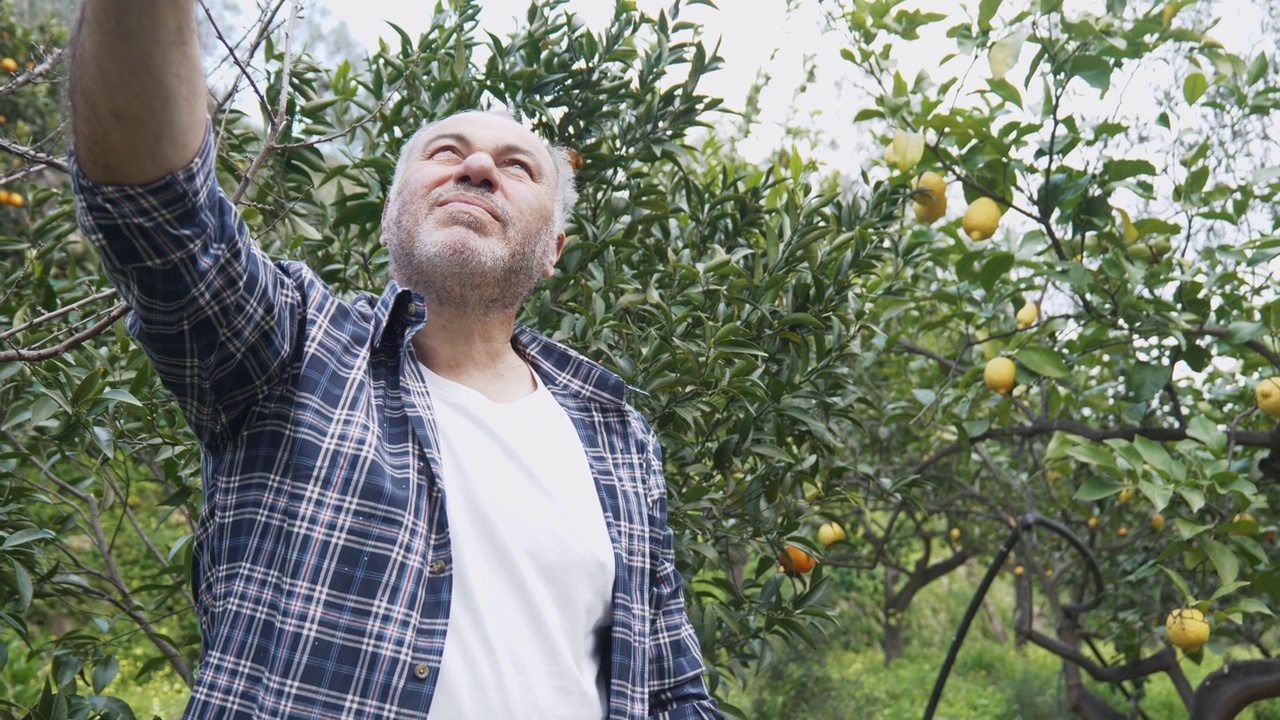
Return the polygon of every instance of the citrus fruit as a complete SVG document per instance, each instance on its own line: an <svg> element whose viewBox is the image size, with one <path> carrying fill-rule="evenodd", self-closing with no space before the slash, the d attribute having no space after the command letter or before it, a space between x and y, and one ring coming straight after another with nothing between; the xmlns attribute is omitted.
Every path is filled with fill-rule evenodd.
<svg viewBox="0 0 1280 720"><path fill-rule="evenodd" d="M1016 386L1016 366L1011 359L1003 357L997 357L988 361L984 369L983 378L987 387L996 392L1006 394Z"/></svg>
<svg viewBox="0 0 1280 720"><path fill-rule="evenodd" d="M1150 525L1154 531L1159 532L1163 530L1166 520L1162 513L1153 513L1150 519Z"/></svg>
<svg viewBox="0 0 1280 720"><path fill-rule="evenodd" d="M845 538L845 533L839 524L835 522L830 522L819 527L817 536L820 543L826 547Z"/></svg>
<svg viewBox="0 0 1280 720"><path fill-rule="evenodd" d="M1264 413L1273 418L1280 418L1280 377L1273 377L1262 380L1255 389L1255 397L1257 405Z"/></svg>
<svg viewBox="0 0 1280 720"><path fill-rule="evenodd" d="M1132 488L1124 488L1118 495L1118 501L1121 503L1126 503L1133 499L1136 494L1136 490Z"/></svg>
<svg viewBox="0 0 1280 720"><path fill-rule="evenodd" d="M1033 326L1038 318L1038 308L1035 302L1031 301L1027 301L1021 309L1015 315L1018 331Z"/></svg>
<svg viewBox="0 0 1280 720"><path fill-rule="evenodd" d="M10 73L18 72L19 66L16 60L10 57L6 57L0 60L0 70Z"/></svg>
<svg viewBox="0 0 1280 720"><path fill-rule="evenodd" d="M778 556L779 561L785 571L789 573L802 574L812 571L816 565L816 559L805 551L792 545L788 545Z"/></svg>
<svg viewBox="0 0 1280 720"><path fill-rule="evenodd" d="M922 174L913 184L913 188L917 190L914 196L913 209L917 221L928 224L937 220L945 214L947 207L947 198L945 192L945 182L941 176L934 172L930 171Z"/></svg>
<svg viewBox="0 0 1280 720"><path fill-rule="evenodd" d="M1231 520L1232 524L1240 523L1247 523L1246 527L1232 530L1230 534L1234 536L1249 536L1256 533L1256 520L1250 513L1237 513Z"/></svg>
<svg viewBox="0 0 1280 720"><path fill-rule="evenodd" d="M994 235L997 229L1001 215L1000 209L997 203L989 197L983 196L973 201L966 211L962 223L962 228L969 237L975 241L985 240Z"/></svg>
<svg viewBox="0 0 1280 720"><path fill-rule="evenodd" d="M949 532L949 538L953 541L957 541L961 538L962 534L961 530L957 527L952 527Z"/></svg>
<svg viewBox="0 0 1280 720"><path fill-rule="evenodd" d="M1168 614L1166 621L1166 629L1171 643L1189 653L1197 652L1210 637L1210 629L1203 613L1198 608L1176 608Z"/></svg>

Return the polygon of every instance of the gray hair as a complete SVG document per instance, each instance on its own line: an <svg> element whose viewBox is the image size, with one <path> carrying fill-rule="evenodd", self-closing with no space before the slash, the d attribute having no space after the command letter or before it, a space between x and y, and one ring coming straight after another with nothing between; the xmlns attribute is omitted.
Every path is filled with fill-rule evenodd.
<svg viewBox="0 0 1280 720"><path fill-rule="evenodd" d="M553 213L553 228L556 233L564 232L569 217L572 213L579 196L575 181L576 173L569 149L563 146L553 145L544 140L544 145L552 159L555 176L555 203ZM426 124L416 131L402 147L388 195L393 194L408 166L413 153L418 144L441 122L446 118ZM499 116L518 122L512 114L504 110L486 110L482 111L464 111L458 114L477 112Z"/></svg>

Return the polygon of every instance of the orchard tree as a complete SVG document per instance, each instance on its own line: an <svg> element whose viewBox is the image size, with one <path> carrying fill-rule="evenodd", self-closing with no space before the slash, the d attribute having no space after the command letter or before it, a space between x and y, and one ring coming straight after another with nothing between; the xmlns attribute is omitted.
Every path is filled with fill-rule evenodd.
<svg viewBox="0 0 1280 720"><path fill-rule="evenodd" d="M379 289L388 264L378 242L381 208L401 143L425 122L467 108L506 107L549 140L577 149L582 194L558 274L535 292L523 320L608 366L639 391L636 401L661 436L669 485L669 510L692 617L711 667L713 688L767 659L771 640L811 641L828 626L826 562L808 530L817 517L805 494L850 474L848 443L858 432L864 397L856 367L858 342L879 291L876 269L890 246L903 191L881 183L860 198L852 198L790 147L763 165L747 162L711 126L723 118L717 100L699 93L699 81L722 62L676 3L655 15L619 1L606 28L593 31L557 2L532 4L518 29L506 37L480 32L476 0L438 5L424 34L392 26L377 51L358 60L321 58L300 45L298 3L276 0L245 28L211 20L210 101L220 181L260 244L274 257L305 260L340 294ZM0 708L1 715L131 717L117 679L124 655L144 654L128 681L159 674L189 684L199 669L198 637L189 584L190 545L201 508L198 447L175 406L119 320L126 312L75 229L60 117L51 106L37 116L55 125L25 135L0 125L0 150L20 163L7 188L19 188L28 201L4 231L5 278L0 289L0 408L0 638L45 670ZM66 34L33 35L7 22L25 64L0 91L0 103L55 103L65 72Z"/></svg>
<svg viewBox="0 0 1280 720"><path fill-rule="evenodd" d="M1252 701L1280 694L1273 609L1280 598L1275 546L1280 408L1270 378L1280 373L1280 305L1274 287L1278 147L1268 140L1278 97L1273 3L1240 3L1231 10L1256 19L1263 43L1212 35L1221 6L1188 0L1165 3L984 0L936 12L918 10L899 0L828 2L832 24L848 34L844 59L870 99L856 120L882 137L883 154L861 168L861 178L907 191L891 270L897 291L879 301L868 321L878 332L863 338L859 386L870 394L866 452L886 459L877 469L900 502L934 516L931 524L901 526L918 540L963 527L956 552L991 553L1013 518L1032 511L1061 522L1087 541L1105 576L1105 589L1095 609L1078 607L1095 594L1079 552L1043 533L1023 535L1008 569L1017 569L1019 638L1062 656L1070 707L1082 718L1123 718L1140 708L1150 674L1167 672L1194 718L1227 718ZM1205 652L1223 654L1229 665L1193 689L1181 669ZM1085 686L1082 674L1122 687L1129 709ZM916 74L899 70L926 48L944 48ZM864 497L874 485L851 475L843 487Z"/></svg>

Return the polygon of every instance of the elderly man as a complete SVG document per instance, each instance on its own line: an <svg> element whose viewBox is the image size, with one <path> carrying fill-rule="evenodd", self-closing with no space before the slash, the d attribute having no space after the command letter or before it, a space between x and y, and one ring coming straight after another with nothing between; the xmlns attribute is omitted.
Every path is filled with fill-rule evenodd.
<svg viewBox="0 0 1280 720"><path fill-rule="evenodd" d="M269 261L216 184L191 0L87 0L77 30L71 89L75 136L74 171L81 226L101 253L106 271L133 308L128 322L203 445L205 506L197 537L194 577L202 641L202 659L186 718L430 718L438 720L529 718L717 718L674 565L659 452L652 430L625 401L625 383L602 368L514 323L518 309L539 277L550 275L565 241L564 224L576 194L567 158L503 114L465 113L428 126L406 145L384 213L383 242L391 253L391 279L383 294L344 302L299 263Z"/></svg>

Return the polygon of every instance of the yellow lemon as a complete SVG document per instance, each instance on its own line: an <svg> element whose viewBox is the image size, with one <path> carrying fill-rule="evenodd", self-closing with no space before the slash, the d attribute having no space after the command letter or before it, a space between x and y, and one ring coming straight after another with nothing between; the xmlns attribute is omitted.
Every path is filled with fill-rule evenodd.
<svg viewBox="0 0 1280 720"><path fill-rule="evenodd" d="M935 172L930 171L922 174L913 184L913 189L917 190L914 196L913 209L917 221L928 224L933 222L944 216L947 208L946 186L943 178Z"/></svg>
<svg viewBox="0 0 1280 720"><path fill-rule="evenodd" d="M958 527L952 527L949 532L949 538L953 541L957 541L961 538L962 532Z"/></svg>
<svg viewBox="0 0 1280 720"><path fill-rule="evenodd" d="M829 546L845 538L845 533L838 523L832 522L823 525L819 527L817 536L820 543L824 546Z"/></svg>
<svg viewBox="0 0 1280 720"><path fill-rule="evenodd" d="M1264 413L1273 418L1280 418L1280 377L1273 377L1260 381L1255 390L1255 397L1257 405Z"/></svg>
<svg viewBox="0 0 1280 720"><path fill-rule="evenodd" d="M1016 314L1017 329L1021 330L1034 325L1038 318L1038 308L1035 302L1031 301L1027 301L1021 309Z"/></svg>
<svg viewBox="0 0 1280 720"><path fill-rule="evenodd" d="M988 388L1002 394L1007 394L1016 386L1016 366L1011 359L1003 357L997 357L988 361L984 369L983 379Z"/></svg>
<svg viewBox="0 0 1280 720"><path fill-rule="evenodd" d="M1168 614L1166 621L1166 629L1171 643L1187 652L1193 653L1198 651L1210 637L1210 629L1203 613L1198 608L1176 608Z"/></svg>
<svg viewBox="0 0 1280 720"><path fill-rule="evenodd" d="M1132 488L1125 488L1118 494L1118 501L1121 503L1126 503L1133 499L1136 494L1136 490Z"/></svg>
<svg viewBox="0 0 1280 720"><path fill-rule="evenodd" d="M983 196L973 201L966 211L962 223L962 228L969 237L975 241L985 240L991 237L997 230L1001 214L998 204L990 198Z"/></svg>
<svg viewBox="0 0 1280 720"><path fill-rule="evenodd" d="M1157 533L1162 531L1165 525L1166 520L1162 513L1154 513L1150 519L1150 524L1153 530L1157 532Z"/></svg>

